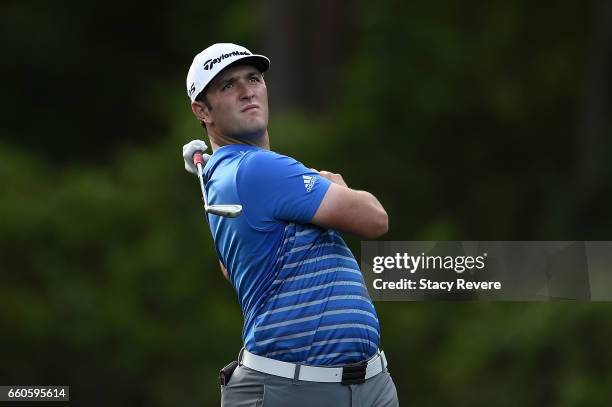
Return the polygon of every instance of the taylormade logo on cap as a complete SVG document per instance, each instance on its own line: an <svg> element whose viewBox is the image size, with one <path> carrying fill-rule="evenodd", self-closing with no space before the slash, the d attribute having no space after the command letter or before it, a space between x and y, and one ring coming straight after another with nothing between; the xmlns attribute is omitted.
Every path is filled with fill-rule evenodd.
<svg viewBox="0 0 612 407"><path fill-rule="evenodd" d="M232 56L247 55L251 55L251 53L247 51L242 52L240 51L233 51L232 53L224 54L214 59L210 59L205 62L203 68L206 70L212 69L214 65L215 64L223 60Z"/></svg>
<svg viewBox="0 0 612 407"><path fill-rule="evenodd" d="M214 78L218 74L225 68L241 60L246 64L254 66L262 72L266 72L269 67L270 62L268 58L262 55L254 55L247 49L241 46L230 43L217 43L207 48L195 56L188 73L187 78L187 93L192 102Z"/></svg>

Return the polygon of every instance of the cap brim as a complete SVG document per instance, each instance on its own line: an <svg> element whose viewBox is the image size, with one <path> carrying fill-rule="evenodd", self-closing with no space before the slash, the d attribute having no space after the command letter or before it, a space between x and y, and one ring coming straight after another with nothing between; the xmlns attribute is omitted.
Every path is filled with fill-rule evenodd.
<svg viewBox="0 0 612 407"><path fill-rule="evenodd" d="M241 65L250 65L256 67L261 73L265 72L269 69L270 63L269 59L267 57L260 55L250 55L232 62L223 68L223 70L234 66Z"/></svg>

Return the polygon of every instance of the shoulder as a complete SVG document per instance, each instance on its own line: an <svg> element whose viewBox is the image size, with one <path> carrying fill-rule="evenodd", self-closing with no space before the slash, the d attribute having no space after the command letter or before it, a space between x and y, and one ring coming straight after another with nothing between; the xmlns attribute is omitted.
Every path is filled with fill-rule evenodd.
<svg viewBox="0 0 612 407"><path fill-rule="evenodd" d="M296 165L301 166L301 163L291 157L267 150L252 150L245 153L243 159L240 164L238 171L239 176L244 176L249 177L255 175L260 176L264 175L269 176L281 176L285 171L289 171Z"/></svg>
<svg viewBox="0 0 612 407"><path fill-rule="evenodd" d="M245 156L246 160L254 162L265 162L269 161L278 162L286 161L297 162L294 158L284 155L278 153L270 150L259 149L257 150L252 150L245 152Z"/></svg>

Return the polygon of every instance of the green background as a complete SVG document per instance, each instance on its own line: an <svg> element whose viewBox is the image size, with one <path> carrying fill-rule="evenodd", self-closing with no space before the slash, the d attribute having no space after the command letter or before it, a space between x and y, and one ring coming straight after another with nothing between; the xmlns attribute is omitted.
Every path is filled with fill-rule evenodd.
<svg viewBox="0 0 612 407"><path fill-rule="evenodd" d="M401 1L217 2L178 0L163 3L114 1L11 2L0 5L2 57L0 157L0 384L70 384L73 405L156 406L219 405L218 370L236 356L241 344L242 316L232 287L222 278L203 214L196 178L184 171L180 146L204 134L191 113L185 91L185 76L194 54L215 42L236 42L271 58L271 70L266 74L271 108L270 136L273 151L293 156L309 166L341 173L350 186L374 192L388 211L391 227L384 240L612 240L612 171L612 1ZM376 304L382 327L382 339L402 405L429 406L606 406L612 398L612 308L607 303L517 303L400 302ZM345 237L359 259L359 239Z"/></svg>

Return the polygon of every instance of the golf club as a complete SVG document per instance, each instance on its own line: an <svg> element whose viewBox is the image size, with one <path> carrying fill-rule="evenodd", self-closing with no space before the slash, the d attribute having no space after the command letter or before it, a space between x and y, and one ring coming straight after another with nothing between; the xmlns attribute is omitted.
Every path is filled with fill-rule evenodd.
<svg viewBox="0 0 612 407"><path fill-rule="evenodd" d="M211 205L209 206L207 202L205 186L203 179L202 169L204 162L202 152L196 152L193 156L193 161L197 168L198 172L198 176L201 188L205 212L208 213L220 216L233 218L239 216L242 211L242 205L233 204Z"/></svg>

